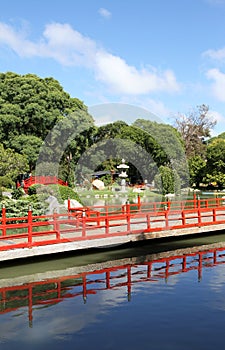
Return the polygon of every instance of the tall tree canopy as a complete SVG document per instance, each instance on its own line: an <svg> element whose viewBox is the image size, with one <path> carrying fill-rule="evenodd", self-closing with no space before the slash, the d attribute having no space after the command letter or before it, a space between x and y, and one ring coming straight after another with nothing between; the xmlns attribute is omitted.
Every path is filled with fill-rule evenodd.
<svg viewBox="0 0 225 350"><path fill-rule="evenodd" d="M158 166L168 166L176 172L179 176L181 180L182 186L188 186L189 182L188 170L188 166L184 150L184 144L180 134L175 128L167 124L157 123L153 121L142 119L137 119L132 125L143 130L152 138L160 151L157 156L158 161L157 162Z"/></svg>
<svg viewBox="0 0 225 350"><path fill-rule="evenodd" d="M87 107L78 98L71 98L69 94L65 92L57 80L50 78L41 78L33 74L20 75L12 72L0 73L0 142L7 148L11 148L22 154L27 154L30 168L34 167L38 154L38 148L49 132L59 120L64 119L72 113L81 111L88 116Z"/></svg>
<svg viewBox="0 0 225 350"><path fill-rule="evenodd" d="M9 72L0 74L0 136L2 141L9 146L10 144L10 140L17 135L25 134L26 135L34 135L43 139L45 138L48 132L55 124L59 117L68 115L70 113L79 109L86 109L82 102L76 99L70 98L69 94L65 93L59 82L52 78L47 78L43 79L33 74L21 75Z"/></svg>
<svg viewBox="0 0 225 350"><path fill-rule="evenodd" d="M160 166L171 163L176 158L175 155L179 154L178 160L180 161L183 148L181 139L175 129L166 124L159 127L157 139L155 130L151 133L146 128L152 126L157 129L156 123L144 120L137 120L133 125L129 125L122 121L119 121L102 126L98 128L92 137L93 143L90 148L83 157L79 164L88 172L88 167L92 172L95 170L112 170L117 171L116 167L120 162L123 157L129 165L129 175L131 182L143 181L145 180L152 181ZM175 143L174 138L178 138L179 148ZM173 157L171 152L174 152ZM167 147L164 145L168 143ZM169 140L167 136L171 138Z"/></svg>

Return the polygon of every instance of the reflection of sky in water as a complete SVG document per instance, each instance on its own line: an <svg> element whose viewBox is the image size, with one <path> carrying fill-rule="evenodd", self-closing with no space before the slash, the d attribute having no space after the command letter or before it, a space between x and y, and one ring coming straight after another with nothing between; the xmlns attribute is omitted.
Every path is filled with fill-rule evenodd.
<svg viewBox="0 0 225 350"><path fill-rule="evenodd" d="M33 307L33 326L29 328L28 313L28 307L23 307L0 316L0 349L15 349L22 345L24 349L47 349L50 345L56 349L115 349L127 349L178 350L223 348L224 340L225 302L225 264L211 267L203 267L201 278L200 280L197 269L167 277L154 278L150 281L144 281L132 284L130 301L128 301L128 287L121 285L127 281L127 277L122 270L118 279L112 279L110 285L116 289L102 290L105 286L104 282L98 283L102 278L101 274L88 276L88 281L94 281L88 288L93 289L98 288L97 293L87 295L87 300L84 304L82 296L66 298L63 301L49 307L37 305ZM139 267L132 267L133 276L132 281L138 281L142 276ZM68 292L73 292L76 287L72 287ZM142 266L141 270L146 270L146 266ZM160 269L155 271L160 274ZM116 275L116 271L112 276Z"/></svg>

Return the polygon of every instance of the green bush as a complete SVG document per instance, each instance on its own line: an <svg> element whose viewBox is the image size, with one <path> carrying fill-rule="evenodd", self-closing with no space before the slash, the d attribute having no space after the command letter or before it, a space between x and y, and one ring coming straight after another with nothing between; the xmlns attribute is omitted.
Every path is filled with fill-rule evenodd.
<svg viewBox="0 0 225 350"><path fill-rule="evenodd" d="M23 199L14 200L8 199L7 199L1 202L0 205L0 211L4 205L6 209L6 216L9 217L20 217L27 216L29 207L30 205L32 208L32 214L35 215L41 215L45 214L46 209L47 205L43 200L43 202L30 200L31 198L27 197Z"/></svg>
<svg viewBox="0 0 225 350"><path fill-rule="evenodd" d="M71 199L75 199L80 202L80 199L78 195L71 187L59 185L50 185L46 186L44 185L36 184L29 187L28 192L29 196L34 196L34 198L36 194L40 201L40 195L43 200L44 200L50 195L54 195L58 200L58 202L62 204L63 202L69 198Z"/></svg>
<svg viewBox="0 0 225 350"><path fill-rule="evenodd" d="M80 201L80 199L77 193L70 187L66 186L61 186L60 184L59 189L60 195L62 199L62 201L67 200L68 198L72 199L76 199L79 203Z"/></svg>
<svg viewBox="0 0 225 350"><path fill-rule="evenodd" d="M14 199L18 199L22 197L22 195L23 197L25 193L23 189L24 188L19 187L18 188L13 190L12 194L12 198Z"/></svg>
<svg viewBox="0 0 225 350"><path fill-rule="evenodd" d="M35 184L31 186L28 188L28 195L31 195L29 196L42 192L43 187L45 187L44 185L40 184Z"/></svg>
<svg viewBox="0 0 225 350"><path fill-rule="evenodd" d="M12 188L14 184L14 183L11 178L6 175L4 176L0 176L0 187L8 188Z"/></svg>

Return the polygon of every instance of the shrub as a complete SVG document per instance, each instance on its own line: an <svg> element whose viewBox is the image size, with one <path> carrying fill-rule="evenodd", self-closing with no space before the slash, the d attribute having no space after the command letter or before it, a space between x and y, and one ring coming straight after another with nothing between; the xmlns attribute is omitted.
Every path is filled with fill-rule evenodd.
<svg viewBox="0 0 225 350"><path fill-rule="evenodd" d="M9 217L18 217L27 216L28 211L30 204L32 207L32 211L33 215L43 215L45 212L46 208L46 204L43 202L39 202L31 201L29 197L25 197L27 198L15 200L7 199L5 200L0 203L0 209L1 211L3 205L5 205L6 209L6 216Z"/></svg>
<svg viewBox="0 0 225 350"><path fill-rule="evenodd" d="M8 188L12 188L14 184L14 183L11 178L5 175L6 176L0 176L0 187Z"/></svg>
<svg viewBox="0 0 225 350"><path fill-rule="evenodd" d="M67 200L68 198L72 199L76 199L79 203L80 201L80 199L77 193L70 187L66 186L61 186L60 184L59 189L60 195L62 199L62 201Z"/></svg>
<svg viewBox="0 0 225 350"><path fill-rule="evenodd" d="M23 197L25 193L24 191L21 187L17 187L19 188L13 190L12 194L12 198L14 199L18 199L22 197L22 195Z"/></svg>
<svg viewBox="0 0 225 350"><path fill-rule="evenodd" d="M28 192L29 196L33 196L37 195L37 196L40 200L40 195L42 199L46 199L49 195L53 195L57 198L59 203L62 203L69 198L71 199L75 199L80 202L80 199L78 195L71 187L59 185L49 185L47 186L39 184L36 184L29 187Z"/></svg>
<svg viewBox="0 0 225 350"><path fill-rule="evenodd" d="M39 184L35 184L31 186L28 188L28 195L33 195L41 192L41 191L44 186L45 185Z"/></svg>

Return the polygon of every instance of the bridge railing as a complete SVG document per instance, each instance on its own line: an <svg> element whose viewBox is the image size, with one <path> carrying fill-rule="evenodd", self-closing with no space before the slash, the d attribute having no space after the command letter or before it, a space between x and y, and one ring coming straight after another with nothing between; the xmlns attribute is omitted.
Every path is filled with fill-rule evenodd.
<svg viewBox="0 0 225 350"><path fill-rule="evenodd" d="M129 205L130 211L136 213L137 211L144 212L155 212L153 213L163 212L166 210L187 210L201 208L211 208L225 206L225 198L219 198L197 199L195 196L193 199L180 201L165 201L149 202L145 202L141 201L141 197L138 195L136 203L129 203L129 201L122 205L120 204L105 205L99 206L101 205L95 206L95 205L82 208L72 207L71 204L70 199L68 199L68 211L73 212L81 211L86 209L86 212L92 212L92 215L98 215L103 216L119 214L123 214L126 210L127 204Z"/></svg>
<svg viewBox="0 0 225 350"><path fill-rule="evenodd" d="M28 188L33 185L36 184L48 185L53 184L59 184L65 186L69 185L66 182L59 178L55 176L30 176L30 177L24 180L23 183L23 187L26 193L28 189Z"/></svg>
<svg viewBox="0 0 225 350"><path fill-rule="evenodd" d="M199 205L195 208L189 209L181 208L175 210L171 208L158 211L153 208L146 210L134 211L132 205L127 203L120 212L113 212L108 211L101 215L99 210L92 211L88 208L80 208L76 211L69 211L66 213L55 213L48 215L35 216L32 212L32 208L30 207L26 216L8 218L6 214L6 208L2 208L2 215L0 219L0 250L9 250L17 248L31 248L31 247L85 240L89 240L134 234L140 235L140 239L143 239L145 233L153 233L167 231L164 235L170 236L169 230L205 226L209 226L209 232L211 225L221 224L225 224L225 206L209 206L209 204L203 207Z"/></svg>

